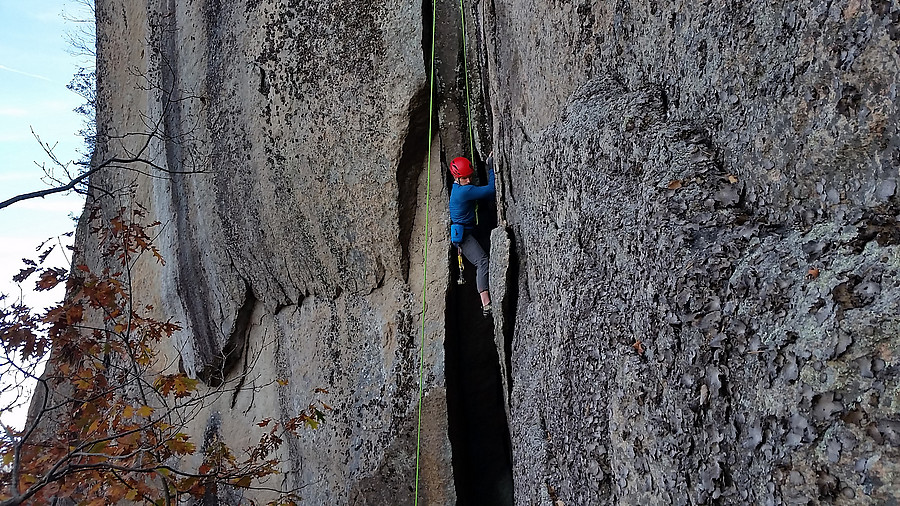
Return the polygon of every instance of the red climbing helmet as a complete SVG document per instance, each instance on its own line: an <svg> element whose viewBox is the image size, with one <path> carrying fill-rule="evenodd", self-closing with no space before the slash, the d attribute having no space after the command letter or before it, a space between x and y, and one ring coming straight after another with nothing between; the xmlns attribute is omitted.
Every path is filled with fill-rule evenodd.
<svg viewBox="0 0 900 506"><path fill-rule="evenodd" d="M450 163L450 171L454 178L463 178L471 176L474 172L471 164L469 160L463 157L457 157Z"/></svg>

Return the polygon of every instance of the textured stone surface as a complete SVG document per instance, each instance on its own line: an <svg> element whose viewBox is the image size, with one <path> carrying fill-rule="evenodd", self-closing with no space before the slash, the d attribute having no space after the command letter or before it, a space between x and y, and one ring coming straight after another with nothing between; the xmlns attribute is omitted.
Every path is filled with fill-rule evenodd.
<svg viewBox="0 0 900 506"><path fill-rule="evenodd" d="M897 421L898 240L896 187L900 142L897 132L898 4L890 2L701 3L616 2L571 4L547 9L533 1L501 1L485 7L486 32L491 33L492 103L506 197L504 217L513 234L520 276L512 342L511 424L517 504L724 504L891 503L900 499L895 479L900 459L894 428Z"/></svg>
<svg viewBox="0 0 900 506"><path fill-rule="evenodd" d="M107 172L92 182L112 191L134 182L138 202L163 224L157 242L168 261L164 266L142 263L136 285L139 295L185 327L165 352L171 363L204 380L215 399L192 423L192 434L223 438L238 450L253 441L256 421L294 416L317 397L333 407L326 424L300 440L290 439L281 456L285 478L269 486L299 491L310 504L392 504L413 502L417 445L420 333L424 331L424 390L419 499L436 504L454 504L443 359L444 300L448 278L446 258L439 254L429 259L428 284L423 284L425 194L428 189L434 216L445 215L447 195L439 171L439 144L434 144L434 177L427 178L427 93L422 44L422 4L159 0L142 4L109 0L97 2L102 137L100 158L141 149L145 134L155 133L143 156L168 172L145 166L145 173ZM441 252L447 243L442 233L432 233L427 249ZM109 213L119 204L104 192L94 194ZM222 493L224 504L251 499ZM82 233L83 246L94 240Z"/></svg>
<svg viewBox="0 0 900 506"><path fill-rule="evenodd" d="M492 148L498 161L499 224L493 238L497 363L508 414L516 504L888 504L899 501L898 326L900 234L898 105L900 8L895 1L713 2L585 2L554 4L524 0L498 0L469 7L467 39L478 160ZM240 447L254 419L289 415L309 401L315 388L328 388L335 411L326 427L286 448L286 487L301 486L311 504L409 504L414 471L419 311L425 288L426 386L423 490L428 504L479 504L454 484L451 451L449 431L462 394L445 381L445 342L485 344L464 322L477 301L449 288L445 230L447 176L441 161L473 151L467 139L457 5L438 3L436 136L431 146L433 177L426 179L428 5L348 2L156 0L146 3L98 1L101 155L140 150L145 138L124 133L153 131L145 157L177 174L108 173L93 182L113 191L135 182L140 203L164 224L158 240L170 262L138 267L140 296L186 325L167 355L224 393L197 422L196 433L221 434ZM423 284L425 192L429 183L432 214L428 282ZM466 348L452 358L461 385Z"/></svg>

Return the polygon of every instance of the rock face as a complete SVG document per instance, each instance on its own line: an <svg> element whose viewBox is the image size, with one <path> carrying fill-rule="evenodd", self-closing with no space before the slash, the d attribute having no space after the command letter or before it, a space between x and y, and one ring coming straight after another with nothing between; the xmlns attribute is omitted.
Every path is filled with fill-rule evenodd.
<svg viewBox="0 0 900 506"><path fill-rule="evenodd" d="M900 281L898 86L900 71L900 7L894 2L687 2L676 6L652 1L562 3L504 0L466 5L465 43L457 4L437 3L435 132L428 138L432 11L430 4L342 1L98 0L99 158L139 154L146 170L107 171L94 179L96 200L110 213L122 204L113 197L124 187L137 187L137 203L163 224L158 244L169 262L142 265L135 280L139 296L185 326L165 354L220 395L195 421L196 434L214 433L240 448L259 418L295 415L322 388L334 410L325 426L284 450L285 488L300 487L309 504L413 504L420 352L425 354L420 496L426 504L620 504L888 504L900 500L900 363ZM495 328L480 320L474 288L455 286L446 252L447 160L466 152L481 160L492 149L498 162L498 229L491 235ZM87 252L94 240L83 226L79 242ZM483 240L495 220L486 204ZM476 127L469 140L467 98ZM222 505L251 498L221 495Z"/></svg>
<svg viewBox="0 0 900 506"><path fill-rule="evenodd" d="M163 224L157 242L169 261L162 268L146 264L137 282L139 295L185 326L167 353L181 368L224 394L195 420L194 434L213 434L242 449L251 438L254 423L265 417L292 417L317 397L333 407L327 424L304 441L290 440L283 458L286 479L275 487L300 490L309 504L412 504L416 472L420 353L424 353L425 396L422 401L421 497L433 504L454 503L443 359L444 299L449 274L445 255L429 259L426 286L422 268L425 249L435 251L446 243L442 232L424 236L426 191L435 217L446 215L447 193L439 176L426 177L428 98L422 46L422 13L420 4L284 2L153 1L145 3L97 1L102 138L101 158L136 152L157 166L141 171L108 172L95 179L97 200L108 210L120 205L107 194L134 183L138 202Z"/></svg>
<svg viewBox="0 0 900 506"><path fill-rule="evenodd" d="M505 325L512 327L510 417L517 504L730 504L890 504L900 499L896 477L900 464L898 425L898 203L896 191L900 150L896 83L900 77L899 7L889 2L704 3L596 2L545 9L530 1L499 1L487 12L494 126L499 132L494 151L502 153L504 213L517 256L517 293Z"/></svg>

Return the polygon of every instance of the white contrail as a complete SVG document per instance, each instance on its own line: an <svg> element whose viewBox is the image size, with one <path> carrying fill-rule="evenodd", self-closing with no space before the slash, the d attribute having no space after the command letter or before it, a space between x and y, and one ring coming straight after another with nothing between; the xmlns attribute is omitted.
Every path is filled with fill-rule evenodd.
<svg viewBox="0 0 900 506"><path fill-rule="evenodd" d="M0 70L4 70L10 72L15 73L34 78L39 79L50 82L52 82L52 80L46 77L39 75L29 73L11 68L7 67L3 65L0 65Z"/></svg>

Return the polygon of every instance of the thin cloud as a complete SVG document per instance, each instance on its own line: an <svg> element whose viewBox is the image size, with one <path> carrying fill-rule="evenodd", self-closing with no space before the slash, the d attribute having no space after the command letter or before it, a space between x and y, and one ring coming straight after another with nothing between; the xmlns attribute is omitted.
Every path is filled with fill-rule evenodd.
<svg viewBox="0 0 900 506"><path fill-rule="evenodd" d="M26 117L29 115L29 111L25 109L21 108L14 108L4 107L0 106L0 116L5 117Z"/></svg>
<svg viewBox="0 0 900 506"><path fill-rule="evenodd" d="M39 75L26 72L18 70L2 65L0 65L0 70L4 70L10 72L18 74L37 79L43 80L48 82L52 82L52 80L44 76Z"/></svg>

